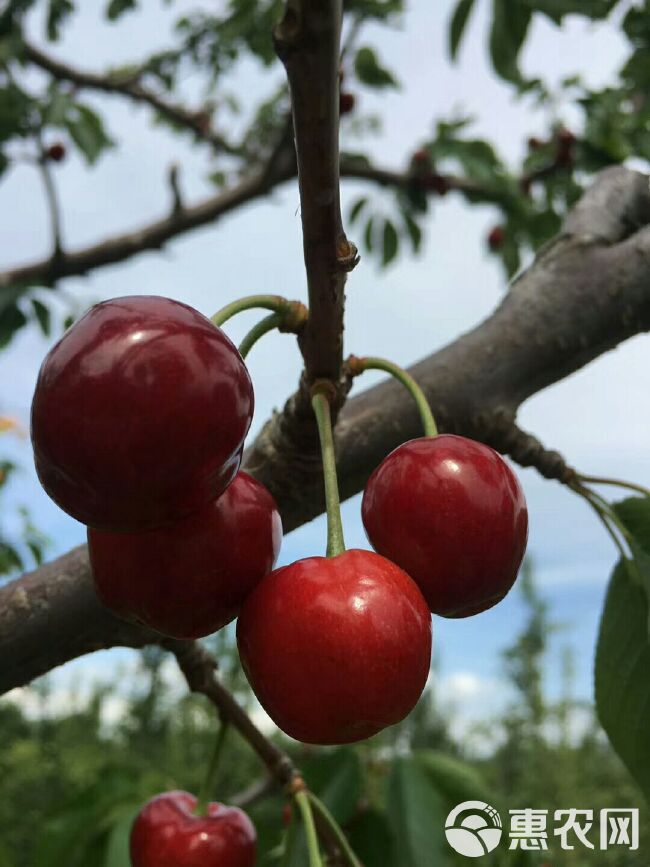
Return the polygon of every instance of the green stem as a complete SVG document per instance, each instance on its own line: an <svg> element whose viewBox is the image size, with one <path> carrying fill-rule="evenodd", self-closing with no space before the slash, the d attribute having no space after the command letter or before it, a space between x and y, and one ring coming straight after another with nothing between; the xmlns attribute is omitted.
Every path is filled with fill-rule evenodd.
<svg viewBox="0 0 650 867"><path fill-rule="evenodd" d="M283 321L283 315L280 313L272 313L256 324L246 335L241 342L239 348L239 352L244 360L257 341L269 332L279 327Z"/></svg>
<svg viewBox="0 0 650 867"><path fill-rule="evenodd" d="M584 475L579 475L580 481L591 484L607 485L620 487L635 491L645 496L650 497L650 489L640 485L622 480Z"/></svg>
<svg viewBox="0 0 650 867"><path fill-rule="evenodd" d="M211 317L213 324L220 327L235 315L241 312L252 309L267 309L277 313L284 313L290 308L291 302L279 295L252 295L237 300L229 304L224 307Z"/></svg>
<svg viewBox="0 0 650 867"><path fill-rule="evenodd" d="M308 850L310 867L323 867L311 805L310 801L305 791L300 791L293 796L300 811L305 831Z"/></svg>
<svg viewBox="0 0 650 867"><path fill-rule="evenodd" d="M292 859L291 857L293 852L296 836L297 823L293 817L287 829L284 840L284 850L282 860L282 867L289 867Z"/></svg>
<svg viewBox="0 0 650 867"><path fill-rule="evenodd" d="M224 745L229 728L228 723L222 722L218 732L211 760L199 794L196 810L197 815L206 815L208 804L216 787L216 780Z"/></svg>
<svg viewBox="0 0 650 867"><path fill-rule="evenodd" d="M318 427L321 449L325 491L327 519L327 557L337 556L345 551L345 546L343 528L341 516L334 443L329 402L325 394L317 391L312 398L312 406L315 414Z"/></svg>
<svg viewBox="0 0 650 867"><path fill-rule="evenodd" d="M330 829L334 836L348 867L362 867L361 863L352 849L344 833L331 813L324 803L315 795L310 791L308 795L314 809L323 821Z"/></svg>
<svg viewBox="0 0 650 867"><path fill-rule="evenodd" d="M412 376L405 370L396 364L387 360L375 357L354 358L354 367L359 373L369 370L379 370L389 373L409 391L416 403L420 414L425 436L435 437L438 433L434 417L425 394Z"/></svg>

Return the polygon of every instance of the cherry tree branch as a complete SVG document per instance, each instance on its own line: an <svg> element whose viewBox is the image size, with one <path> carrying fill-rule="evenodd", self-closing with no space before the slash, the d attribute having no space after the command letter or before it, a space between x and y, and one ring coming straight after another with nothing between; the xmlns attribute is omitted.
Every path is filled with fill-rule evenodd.
<svg viewBox="0 0 650 867"><path fill-rule="evenodd" d="M210 119L203 110L193 111L178 103L168 101L154 91L142 85L137 76L110 72L103 74L84 71L51 57L29 42L23 42L23 56L27 61L48 73L57 80L69 82L77 87L125 97L134 102L148 105L164 118L176 125L188 129L199 139L207 143L216 151L241 156L241 148L231 144L214 130Z"/></svg>
<svg viewBox="0 0 650 867"><path fill-rule="evenodd" d="M335 0L314 4L301 0L288 0L284 17L274 32L276 50L286 69L290 87L299 183L304 254L308 289L310 314L299 340L305 364L305 381L307 385L320 378L338 382L342 361L344 290L347 273L357 262L357 248L347 240L342 224L339 187L339 108L338 87L342 2Z"/></svg>

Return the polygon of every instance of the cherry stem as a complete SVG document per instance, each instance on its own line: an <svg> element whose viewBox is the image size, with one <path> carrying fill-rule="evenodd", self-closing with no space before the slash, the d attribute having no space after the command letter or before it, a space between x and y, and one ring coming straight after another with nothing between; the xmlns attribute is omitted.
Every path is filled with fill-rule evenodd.
<svg viewBox="0 0 650 867"><path fill-rule="evenodd" d="M283 314L279 313L272 313L263 319L258 323L248 332L239 345L239 352L242 358L245 359L253 347L263 336L271 331L280 327L283 322Z"/></svg>
<svg viewBox="0 0 650 867"><path fill-rule="evenodd" d="M650 489L632 482L616 479L592 476L584 475L579 475L580 482L592 484L606 485L620 487L635 491L647 497L650 497Z"/></svg>
<svg viewBox="0 0 650 867"><path fill-rule="evenodd" d="M310 867L324 867L320 853L315 824L310 801L305 790L296 793L294 796L296 803L300 811L305 831Z"/></svg>
<svg viewBox="0 0 650 867"><path fill-rule="evenodd" d="M335 557L345 552L345 547L343 527L341 516L334 441L333 435L329 400L323 391L316 391L312 397L312 405L316 418L318 428L322 458L327 518L327 544L326 557Z"/></svg>
<svg viewBox="0 0 650 867"><path fill-rule="evenodd" d="M438 433L434 417L428 401L422 389L412 376L405 370L393 362L376 357L364 357L360 358L353 356L348 360L348 367L354 377L368 370L379 370L389 373L409 391L417 405L426 437L435 437Z"/></svg>
<svg viewBox="0 0 650 867"><path fill-rule="evenodd" d="M291 864L296 835L297 823L293 817L285 833L283 850L282 867L287 867Z"/></svg>
<svg viewBox="0 0 650 867"><path fill-rule="evenodd" d="M291 309L292 302L282 296L276 295L251 295L237 300L225 306L210 318L213 324L220 327L236 314L249 310L262 308L270 310L276 313L285 314Z"/></svg>
<svg viewBox="0 0 650 867"><path fill-rule="evenodd" d="M633 538L626 527L608 502L594 491L577 482L570 487L584 498L600 519L618 551L622 561L626 563L635 581L642 583L642 579L634 555ZM621 536L629 549L629 553L625 549Z"/></svg>
<svg viewBox="0 0 650 867"><path fill-rule="evenodd" d="M348 867L362 867L361 863L352 849L348 840L332 814L326 806L313 792L309 791L308 796L314 810L332 832L337 844Z"/></svg>
<svg viewBox="0 0 650 867"><path fill-rule="evenodd" d="M222 722L217 735L213 752L208 770L203 782L196 806L196 813L199 815L207 815L207 808L216 787L216 780L224 745L229 728L228 722Z"/></svg>

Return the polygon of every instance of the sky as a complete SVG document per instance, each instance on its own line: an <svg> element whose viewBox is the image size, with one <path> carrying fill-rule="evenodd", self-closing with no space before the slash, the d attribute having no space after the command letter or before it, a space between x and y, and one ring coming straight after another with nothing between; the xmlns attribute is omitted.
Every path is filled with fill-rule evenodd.
<svg viewBox="0 0 650 867"><path fill-rule="evenodd" d="M381 272L366 256L347 282L346 352L382 355L406 366L441 347L488 315L507 289L500 265L485 251L484 236L498 216L490 206L469 208L451 194L435 206L428 220L424 253ZM383 116L382 133L364 143L378 163L400 170L436 120L460 111L475 116L476 132L492 139L509 160L518 159L528 136L545 133L549 116L514 96L509 87L495 79L488 65L486 3L479 3L456 66L446 60L446 24L454 3L413 3L399 28L368 27L363 36L404 84L398 92L360 93L357 112ZM168 245L162 253L150 253L61 284L62 293L80 309L105 298L140 293L166 295L190 303L208 315L243 294L270 292L306 300L297 187L293 182L272 196ZM162 216L170 202L165 176L170 163L179 163L186 200L195 201L209 193L210 153L153 125L148 110L108 97L88 94L87 102L103 110L109 131L119 143L91 172L74 154L54 170L63 205L64 244L71 250ZM646 482L650 477L648 378L650 344L641 335L531 399L521 409L519 423L584 472ZM605 586L617 553L590 510L574 494L528 470L519 470L531 515L529 549L539 586L560 626L551 647L548 683L552 695L560 690L560 659L567 644L575 650L575 690L580 697L590 698L593 650ZM522 627L523 607L515 589L501 605L479 616L460 621L434 620L434 655L441 697L464 719L485 715L506 699L501 654ZM97 22L96 4L84 4L51 53L90 70L119 65L168 45L170 13L158 0L144 0L138 13L125 16L118 28ZM593 25L571 17L560 30L544 20L536 22L521 62L528 75L543 73L550 84L578 72L593 86L609 81L620 64L626 47L612 23ZM0 268L27 262L49 251L49 227L39 177L25 165L12 170L0 186L1 230ZM3 499L3 521L16 524L15 505L25 504L53 541L47 555L53 557L84 540L84 528L58 510L40 489L32 468L29 440L4 436L1 449L22 467ZM257 397L252 434L295 387L300 370L297 349L288 336L272 335L252 351L249 364ZM0 355L0 414L16 415L26 426L37 370L51 342L29 329ZM131 651L112 650L70 663L53 676L62 691L81 681L111 677L118 665L132 665ZM285 537L281 563L323 551L326 542L323 517ZM282 71L268 74L249 61L230 85L243 103L272 91ZM343 506L348 547L366 547L357 496ZM363 190L381 202L383 193L356 182L342 185L344 214ZM226 328L234 341L240 339L255 319L247 314ZM184 94L196 100L198 83L190 76L183 83ZM30 23L34 41L42 43L42 24L37 15ZM342 146L360 147L343 125ZM196 8L194 3L178 0L171 10ZM561 116L570 125L578 119L567 110ZM363 388L380 378L368 373Z"/></svg>

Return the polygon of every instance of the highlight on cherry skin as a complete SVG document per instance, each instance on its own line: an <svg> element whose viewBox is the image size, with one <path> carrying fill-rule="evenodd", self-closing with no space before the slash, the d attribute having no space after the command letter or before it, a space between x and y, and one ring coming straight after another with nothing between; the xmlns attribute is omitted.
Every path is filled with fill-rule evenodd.
<svg viewBox="0 0 650 867"><path fill-rule="evenodd" d="M88 538L91 568L97 594L107 607L124 619L135 619L164 634L179 639L197 638L216 632L236 617L245 599L276 563L282 540L282 523L274 499L265 486L241 470L222 495L191 515L169 526L141 533L121 534L88 529Z"/></svg>
<svg viewBox="0 0 650 867"><path fill-rule="evenodd" d="M527 510L524 495L516 476L502 457L488 446L463 437L445 434L411 440L395 449L375 470L367 483L362 500L362 517L367 536L374 549L403 568L419 586L432 612L449 617L466 617L492 607L506 595L514 583L525 552L528 530Z"/></svg>
<svg viewBox="0 0 650 867"><path fill-rule="evenodd" d="M311 557L276 570L263 579L244 604L236 627L240 658L252 688L267 713L285 733L305 743L325 745L342 744L363 740L404 719L419 700L429 674L431 650L431 615L419 588L400 567L373 552L353 549L331 558Z"/></svg>
<svg viewBox="0 0 650 867"><path fill-rule="evenodd" d="M32 404L31 431L37 473L46 492L69 515L90 526L119 533L154 529L179 519L212 501L224 491L239 469L243 444L253 415L253 390L248 371L234 345L209 319L183 303L157 296L119 297L96 305L68 330L47 355L41 367Z"/></svg>
<svg viewBox="0 0 650 867"><path fill-rule="evenodd" d="M130 835L130 851L132 867L254 867L256 860L256 831L249 817L240 809L212 802L207 805L206 815L197 815L197 799L185 791L172 791L158 795L146 804L135 819Z"/></svg>

